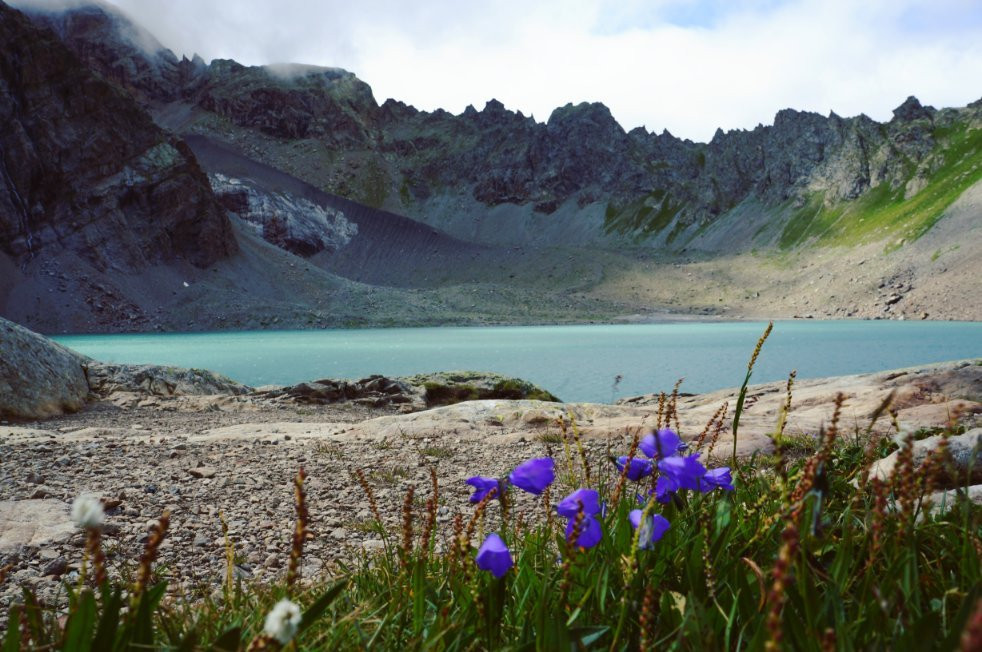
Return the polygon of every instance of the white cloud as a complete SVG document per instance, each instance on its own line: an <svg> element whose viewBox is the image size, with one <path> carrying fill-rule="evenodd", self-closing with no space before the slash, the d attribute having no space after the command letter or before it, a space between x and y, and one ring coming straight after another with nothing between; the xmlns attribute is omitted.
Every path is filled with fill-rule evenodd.
<svg viewBox="0 0 982 652"><path fill-rule="evenodd" d="M149 0L117 0L117 4L179 54L199 53L206 59L225 57L252 64L290 61L347 68L371 85L379 102L391 96L424 109L444 108L455 113L493 98L544 121L556 106L586 100L604 102L627 130L638 125L698 140L709 140L716 128L748 128L771 121L775 112L785 107L851 116L862 112L882 120L911 93L936 106L959 106L982 96L982 9L975 0L865 0L751 0L740 2L665 0L551 0L536 3L513 0L483 3L435 2L406 3L400 0L324 1L171 0L165 4Z"/></svg>

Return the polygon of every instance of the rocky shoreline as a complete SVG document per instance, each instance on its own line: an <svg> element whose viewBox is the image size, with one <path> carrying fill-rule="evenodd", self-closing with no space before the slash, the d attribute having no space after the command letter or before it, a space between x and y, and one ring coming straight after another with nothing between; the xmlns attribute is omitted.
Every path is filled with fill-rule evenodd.
<svg viewBox="0 0 982 652"><path fill-rule="evenodd" d="M219 586L225 571L225 551L219 514L225 517L236 553L236 576L266 582L283 573L294 519L291 483L300 466L306 470L312 532L304 567L306 577L328 574L387 544L373 526L369 505L352 471L363 470L374 489L388 529L396 530L405 491L414 485L419 512L431 493L430 469L434 470L440 486L438 522L445 537L455 515L469 513L467 476L503 476L519 462L534 457L564 454L559 420L575 424L594 469L612 478L611 452L626 452L634 432L656 425L658 396L626 398L615 405L569 404L527 398L543 391L512 379L465 373L410 379L371 378L353 382L324 380L288 387L249 388L202 370L102 365L84 360L90 391L80 411L0 424L0 567L11 564L10 578L0 589L0 614L25 584L51 604L64 598L63 582L76 580L84 541L69 519L69 503L83 493L99 497L107 509L106 545L111 573L123 576L135 562L150 527L165 509L171 514L171 529L161 551L161 565L176 590ZM797 382L785 432L805 449L832 413L837 392L846 397L840 426L851 437L865 428L874 409L892 392L898 427L909 432L945 425L954 415L976 440L982 424L982 360L966 360L878 373ZM770 452L770 437L786 395L784 382L750 386L736 446L741 455ZM728 402L713 457L728 458L732 447L731 427L737 389L678 398L679 430L684 440L696 439L721 404ZM434 387L450 388L452 404L433 407ZM516 398L481 398L495 388L520 392ZM517 512L541 509L540 503L519 496ZM894 428L887 416L876 425L886 433ZM979 453L966 443L968 459Z"/></svg>

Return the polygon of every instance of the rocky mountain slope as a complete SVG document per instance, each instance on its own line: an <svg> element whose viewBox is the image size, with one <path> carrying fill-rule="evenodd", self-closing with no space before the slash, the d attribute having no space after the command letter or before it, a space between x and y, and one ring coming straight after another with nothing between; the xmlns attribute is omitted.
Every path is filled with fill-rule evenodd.
<svg viewBox="0 0 982 652"><path fill-rule="evenodd" d="M378 105L369 86L345 70L291 64L250 67L223 60L180 59L109 4L91 4L53 12L32 11L32 20L54 31L89 68L137 101L163 127L186 138L242 237L262 239L297 259L288 265L323 272L330 287L348 287L367 300L328 323L417 323L419 309L436 323L580 321L665 311L730 316L981 317L982 291L971 279L981 274L977 195L982 191L982 101L957 109L933 109L910 97L882 124L863 116L849 118L783 110L772 125L717 134L706 144L636 129L626 133L602 104L566 105L541 123L492 100L481 110L423 112L392 99ZM269 303L234 296L235 278L211 299L225 306L238 305L239 325L263 325L273 318ZM276 324L323 325L320 309L301 293ZM181 302L179 324L217 328L233 323L188 315ZM161 318L147 323L172 329L176 322ZM246 306L264 315L249 319Z"/></svg>
<svg viewBox="0 0 982 652"><path fill-rule="evenodd" d="M208 182L184 143L161 130L127 94L93 74L51 34L38 29L19 13L0 4L0 74L3 80L0 89L0 175L0 248L12 263L22 267L52 250L70 249L81 253L95 268L133 270L181 257L202 268L236 251L227 218L211 193Z"/></svg>
<svg viewBox="0 0 982 652"><path fill-rule="evenodd" d="M49 31L37 28L23 15L0 2L0 182L0 301L5 313L22 317L29 312L54 313L48 304L55 300L82 317L100 303L98 277L149 273L163 265L181 265L201 270L236 253L237 246L228 218L212 192L208 180L184 142L159 128L127 93L93 73ZM66 296L51 297L56 287ZM76 292L80 285L90 291Z"/></svg>
<svg viewBox="0 0 982 652"><path fill-rule="evenodd" d="M132 93L139 89L122 87L114 76L90 70L53 33L0 2L0 95L3 124L0 146L0 315L44 332L85 332L456 323L491 320L561 320L570 301L554 288L532 292L521 289L478 301L473 288L465 290L459 284L489 277L481 269L506 277L501 256L484 246L463 242L418 222L328 194L272 168L200 139L193 144L210 167L217 194L187 143L157 126ZM89 46L111 52L114 42L93 37ZM579 315L597 313L593 300Z"/></svg>
<svg viewBox="0 0 982 652"><path fill-rule="evenodd" d="M231 61L181 61L157 43L132 36L140 30L106 8L86 7L46 18L72 48L105 76L118 80L180 131L204 132L234 140L248 138L254 155L331 193L443 225L457 200L476 222L498 205L523 206L528 214L552 215L563 207L599 224L600 229L662 247L719 249L719 244L701 237L706 229L732 212L754 207L768 219L739 244L792 246L810 240L849 241L892 234L912 240L928 230L955 197L982 178L982 100L961 109L933 109L910 97L894 111L893 120L880 124L863 115L850 118L789 110L779 111L773 125L716 134L709 143L697 143L639 129L625 132L602 104L569 105L556 109L544 124L491 100L480 112L470 106L462 115L423 112L391 99L379 106L369 86L347 71L309 66L246 67Z"/></svg>

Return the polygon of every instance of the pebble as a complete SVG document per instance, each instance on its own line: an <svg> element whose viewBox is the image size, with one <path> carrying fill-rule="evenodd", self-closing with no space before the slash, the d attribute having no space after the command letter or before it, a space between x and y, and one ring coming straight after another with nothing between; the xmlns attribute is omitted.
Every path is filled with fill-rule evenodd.
<svg viewBox="0 0 982 652"><path fill-rule="evenodd" d="M41 572L41 576L61 576L68 570L68 563L66 559L62 557L59 557L46 564Z"/></svg>

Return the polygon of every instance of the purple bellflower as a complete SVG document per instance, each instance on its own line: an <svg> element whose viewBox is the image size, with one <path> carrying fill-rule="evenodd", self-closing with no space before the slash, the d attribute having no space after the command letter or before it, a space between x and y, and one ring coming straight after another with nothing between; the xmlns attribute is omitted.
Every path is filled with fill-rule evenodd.
<svg viewBox="0 0 982 652"><path fill-rule="evenodd" d="M652 473L653 467L651 461L635 458L631 459L628 465L628 456L619 456L614 462L619 471L623 472L626 465L627 467L626 478L636 482Z"/></svg>
<svg viewBox="0 0 982 652"><path fill-rule="evenodd" d="M649 433L640 441L639 446L643 453L652 459L660 459L676 455L687 446L682 441L676 432L668 428L661 428L655 432Z"/></svg>
<svg viewBox="0 0 982 652"><path fill-rule="evenodd" d="M669 476L674 483L681 489L699 490L700 480L707 472L706 468L697 460L699 452L688 456L681 456L664 458L657 462L658 469L665 475Z"/></svg>
<svg viewBox="0 0 982 652"><path fill-rule="evenodd" d="M679 490L679 485L671 476L664 474L660 474L656 482L655 495L657 501L664 504L670 502L672 494Z"/></svg>
<svg viewBox="0 0 982 652"><path fill-rule="evenodd" d="M499 479L480 476L474 476L464 481L468 484L476 489L469 499L470 503L478 503L493 489L497 490L494 497L500 499L504 490L503 484Z"/></svg>
<svg viewBox="0 0 982 652"><path fill-rule="evenodd" d="M731 471L729 467L721 467L708 470L700 480L700 489L704 494L716 488L720 488L726 491L734 491L735 487L732 483Z"/></svg>
<svg viewBox="0 0 982 652"><path fill-rule="evenodd" d="M509 480L512 484L529 493L540 495L555 479L554 469L555 461L551 458L536 458L524 462L516 467L509 476Z"/></svg>
<svg viewBox="0 0 982 652"><path fill-rule="evenodd" d="M602 528L600 523L593 515L585 515L581 525L581 531L575 543L579 547L586 549L592 548L600 542L602 538ZM575 520L575 516L568 519L566 531L566 538L569 542L574 534Z"/></svg>
<svg viewBox="0 0 982 652"><path fill-rule="evenodd" d="M572 518L576 516L579 508L579 503L583 503L583 510L586 515L591 516L598 514L601 510L598 491L590 489L578 489L561 500L556 507L556 512L561 516Z"/></svg>
<svg viewBox="0 0 982 652"><path fill-rule="evenodd" d="M490 533L480 547L475 560L478 568L491 572L494 577L499 578L503 577L512 566L513 562L510 552L504 542L497 533Z"/></svg>
<svg viewBox="0 0 982 652"><path fill-rule="evenodd" d="M650 515L642 525L643 510L637 509L629 512L629 519L634 530L637 530L641 526L641 531L639 537L639 549L647 549L653 547L654 543L661 539L670 527L669 521L660 514L656 514Z"/></svg>

